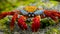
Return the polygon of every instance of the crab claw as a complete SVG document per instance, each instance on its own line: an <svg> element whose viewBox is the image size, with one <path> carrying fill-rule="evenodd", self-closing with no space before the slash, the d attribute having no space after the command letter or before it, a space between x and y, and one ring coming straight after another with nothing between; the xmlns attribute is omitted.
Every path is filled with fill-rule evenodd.
<svg viewBox="0 0 60 34"><path fill-rule="evenodd" d="M18 17L18 14L14 14L11 21L10 26L10 27L11 32L14 28L14 25L15 21Z"/></svg>
<svg viewBox="0 0 60 34"><path fill-rule="evenodd" d="M32 26L31 27L33 32L37 32L40 27L40 17L38 16L33 18Z"/></svg>
<svg viewBox="0 0 60 34"><path fill-rule="evenodd" d="M21 16L18 20L18 25L22 30L26 30L27 28L27 24L25 22L26 18L23 16Z"/></svg>

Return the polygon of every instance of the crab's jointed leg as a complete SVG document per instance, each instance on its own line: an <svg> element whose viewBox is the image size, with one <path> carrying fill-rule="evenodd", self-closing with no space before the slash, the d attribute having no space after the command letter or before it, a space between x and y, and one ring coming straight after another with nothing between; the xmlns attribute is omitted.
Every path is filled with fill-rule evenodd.
<svg viewBox="0 0 60 34"><path fill-rule="evenodd" d="M2 12L0 15L0 19L1 19L8 15L14 15L16 13L14 12Z"/></svg>
<svg viewBox="0 0 60 34"><path fill-rule="evenodd" d="M34 16L31 27L33 32L37 32L40 27L40 16L36 16L35 18Z"/></svg>
<svg viewBox="0 0 60 34"><path fill-rule="evenodd" d="M18 13L20 13L19 10L13 10L15 11L4 12L0 13L0 19L1 19L7 16L8 15L14 15L16 13L20 14Z"/></svg>
<svg viewBox="0 0 60 34"><path fill-rule="evenodd" d="M12 15L13 16L10 24L10 30L12 31L14 29L14 25L15 21L18 17L18 14L16 14L20 11L16 10L15 11L7 12L2 12L0 15L0 19L1 19L8 15Z"/></svg>
<svg viewBox="0 0 60 34"><path fill-rule="evenodd" d="M10 30L12 31L14 29L14 25L17 18L18 18L18 14L15 13L12 18L10 25Z"/></svg>
<svg viewBox="0 0 60 34"><path fill-rule="evenodd" d="M22 30L26 30L27 28L27 24L25 23L26 17L24 16L20 16L20 18L18 20L18 25Z"/></svg>
<svg viewBox="0 0 60 34"><path fill-rule="evenodd" d="M58 20L59 17L60 19L60 12L59 12L52 10L45 10L44 13L46 16L46 17L50 17L51 18L55 21L57 22Z"/></svg>

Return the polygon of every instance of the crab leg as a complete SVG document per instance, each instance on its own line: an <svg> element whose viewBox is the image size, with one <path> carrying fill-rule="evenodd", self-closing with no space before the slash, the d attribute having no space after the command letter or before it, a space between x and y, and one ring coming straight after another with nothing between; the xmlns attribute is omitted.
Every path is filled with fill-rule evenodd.
<svg viewBox="0 0 60 34"><path fill-rule="evenodd" d="M6 12L2 12L0 15L0 19L1 19L8 15L14 15L16 13L21 13L17 10L13 10L15 11Z"/></svg>
<svg viewBox="0 0 60 34"><path fill-rule="evenodd" d="M33 21L31 27L33 32L37 32L40 27L40 16L37 16L33 18Z"/></svg>
<svg viewBox="0 0 60 34"><path fill-rule="evenodd" d="M45 10L44 13L46 16L46 17L50 17L51 18L55 21L58 22L58 19L60 16L58 13L60 12L58 12L53 10L49 11L51 10ZM57 16L58 18L56 18Z"/></svg>
<svg viewBox="0 0 60 34"><path fill-rule="evenodd" d="M26 17L22 16L20 16L20 18L18 20L18 25L22 30L26 30L27 28L27 24L25 23Z"/></svg>
<svg viewBox="0 0 60 34"><path fill-rule="evenodd" d="M10 25L10 30L12 31L14 28L14 24L16 19L18 18L18 14L15 13L12 18Z"/></svg>
<svg viewBox="0 0 60 34"><path fill-rule="evenodd" d="M53 15L58 17L59 19L60 17L60 12L52 12Z"/></svg>
<svg viewBox="0 0 60 34"><path fill-rule="evenodd" d="M54 15L53 16L52 11L47 11L49 10L45 11L44 10L44 14L48 17L51 17L53 20L56 19Z"/></svg>
<svg viewBox="0 0 60 34"><path fill-rule="evenodd" d="M14 15L16 13L14 12L2 12L0 15L0 19L1 19L8 15Z"/></svg>

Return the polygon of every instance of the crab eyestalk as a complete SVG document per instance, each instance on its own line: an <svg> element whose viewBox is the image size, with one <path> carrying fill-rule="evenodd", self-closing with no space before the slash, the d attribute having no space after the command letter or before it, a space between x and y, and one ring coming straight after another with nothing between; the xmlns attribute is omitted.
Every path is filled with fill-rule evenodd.
<svg viewBox="0 0 60 34"><path fill-rule="evenodd" d="M37 32L40 27L40 16L36 16L35 18L34 16L31 27L32 28L32 32Z"/></svg>
<svg viewBox="0 0 60 34"><path fill-rule="evenodd" d="M18 14L15 13L12 18L10 25L10 30L13 31L15 22L18 17Z"/></svg>
<svg viewBox="0 0 60 34"><path fill-rule="evenodd" d="M20 16L20 18L18 20L18 26L23 30L27 30L27 24L25 23L26 17L22 16Z"/></svg>

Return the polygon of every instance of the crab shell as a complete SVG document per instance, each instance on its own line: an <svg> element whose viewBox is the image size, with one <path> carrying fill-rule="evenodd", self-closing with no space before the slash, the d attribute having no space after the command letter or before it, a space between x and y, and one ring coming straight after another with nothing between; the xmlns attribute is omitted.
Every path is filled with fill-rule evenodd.
<svg viewBox="0 0 60 34"><path fill-rule="evenodd" d="M28 12L33 12L37 10L37 7L35 6L27 6L23 9L26 10Z"/></svg>

